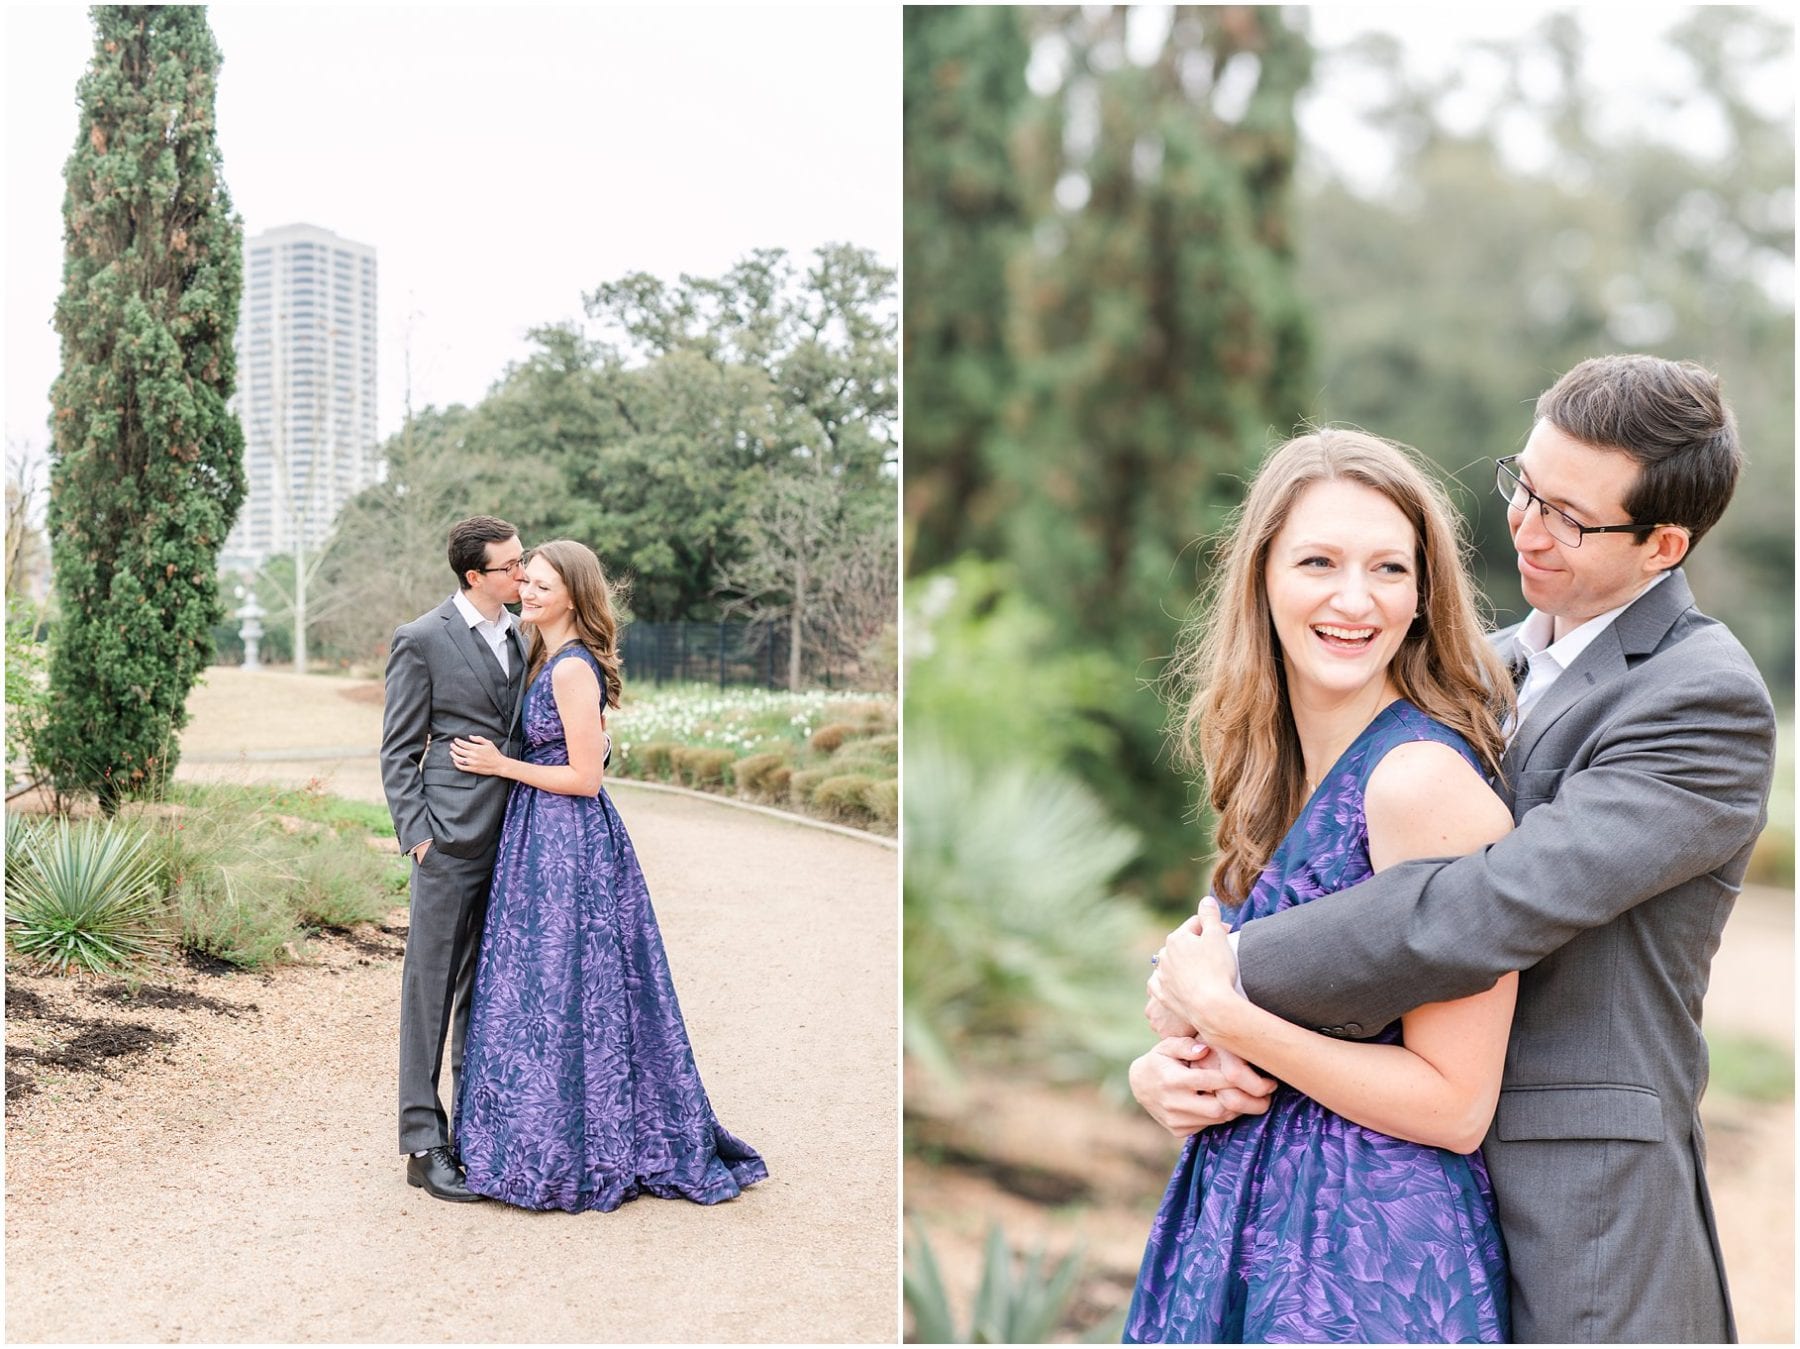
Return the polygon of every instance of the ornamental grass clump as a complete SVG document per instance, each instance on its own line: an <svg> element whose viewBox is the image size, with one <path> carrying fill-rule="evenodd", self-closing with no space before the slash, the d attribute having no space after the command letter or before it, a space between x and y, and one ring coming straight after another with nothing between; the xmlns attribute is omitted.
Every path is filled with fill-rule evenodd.
<svg viewBox="0 0 1800 1349"><path fill-rule="evenodd" d="M778 771L788 767L785 755L779 752L767 752L748 756L737 761L733 767L732 774L741 794L765 799L777 793L785 798L787 783L784 774L777 788L772 782Z"/></svg>
<svg viewBox="0 0 1800 1349"><path fill-rule="evenodd" d="M816 785L812 794L814 804L827 810L836 818L847 823L862 823L871 818L866 792L875 785L875 780L863 774L841 774L827 778Z"/></svg>
<svg viewBox="0 0 1800 1349"><path fill-rule="evenodd" d="M375 853L366 846L344 843L330 832L293 841L294 879L290 894L293 913L303 923L342 928L381 921L404 897L407 872L396 858Z"/></svg>
<svg viewBox="0 0 1800 1349"><path fill-rule="evenodd" d="M875 822L890 829L897 823L899 810L899 785L897 780L873 781L864 791L864 802L866 809Z"/></svg>
<svg viewBox="0 0 1800 1349"><path fill-rule="evenodd" d="M644 776L652 780L666 782L674 775L674 754L683 747L672 742L656 741L639 745L630 750L631 761Z"/></svg>
<svg viewBox="0 0 1800 1349"><path fill-rule="evenodd" d="M5 912L9 947L26 959L57 970L117 971L166 953L171 943L158 863L141 828L116 820L72 823L64 818L32 832L16 865L10 854L15 840L9 827L8 883Z"/></svg>
<svg viewBox="0 0 1800 1349"><path fill-rule="evenodd" d="M806 769L792 772L789 782L789 800L794 804L804 806L812 803L815 789L831 775L828 771L819 769Z"/></svg>
<svg viewBox="0 0 1800 1349"><path fill-rule="evenodd" d="M819 728L811 736L809 740L810 747L816 751L829 754L836 751L849 739L860 733L860 728L853 724L841 723L833 723Z"/></svg>
<svg viewBox="0 0 1800 1349"><path fill-rule="evenodd" d="M701 788L727 785L729 772L736 756L731 750L679 747L671 754L676 773L682 783L692 788Z"/></svg>

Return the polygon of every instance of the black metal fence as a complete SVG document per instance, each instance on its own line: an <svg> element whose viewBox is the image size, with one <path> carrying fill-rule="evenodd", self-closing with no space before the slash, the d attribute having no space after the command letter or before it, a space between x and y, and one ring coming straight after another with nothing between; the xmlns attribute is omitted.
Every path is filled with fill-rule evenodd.
<svg viewBox="0 0 1800 1349"><path fill-rule="evenodd" d="M621 651L626 679L655 682L697 682L775 688L786 687L788 672L788 641L785 631L754 624L685 622L658 623L633 621L620 634Z"/></svg>

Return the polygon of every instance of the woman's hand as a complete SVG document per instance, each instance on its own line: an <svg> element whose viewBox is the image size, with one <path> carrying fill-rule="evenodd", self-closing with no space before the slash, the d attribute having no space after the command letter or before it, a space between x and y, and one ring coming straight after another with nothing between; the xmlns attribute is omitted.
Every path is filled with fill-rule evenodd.
<svg viewBox="0 0 1800 1349"><path fill-rule="evenodd" d="M1194 1028L1199 1038L1207 1042L1230 1045L1236 1014L1249 1006L1236 991L1236 963L1216 901L1209 896L1202 900L1197 916L1170 933L1148 983L1149 997L1176 1017L1185 1018Z"/></svg>
<svg viewBox="0 0 1800 1349"><path fill-rule="evenodd" d="M485 737L477 735L467 738L457 738L452 741L451 754L453 764L462 771L485 776L490 775L507 776L506 769L513 761L506 757Z"/></svg>
<svg viewBox="0 0 1800 1349"><path fill-rule="evenodd" d="M1150 1116L1177 1139L1243 1115L1266 1112L1276 1082L1260 1075L1225 1051L1209 1047L1189 1037L1166 1038L1132 1064L1128 1080L1134 1096Z"/></svg>

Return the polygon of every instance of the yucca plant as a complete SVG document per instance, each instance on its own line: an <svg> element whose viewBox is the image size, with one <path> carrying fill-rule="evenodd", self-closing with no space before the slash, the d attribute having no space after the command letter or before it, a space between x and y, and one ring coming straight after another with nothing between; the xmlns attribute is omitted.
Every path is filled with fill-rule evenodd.
<svg viewBox="0 0 1800 1349"><path fill-rule="evenodd" d="M998 1049L1068 1076L1105 1077L1139 1052L1143 1040L1141 947L1151 924L1137 904L1111 891L1112 881L1137 853L1137 835L1113 821L1088 789L1059 770L1016 764L984 769L943 743L922 741L908 745L904 802L904 1038L906 1053L946 1086L959 1082L958 1060Z"/></svg>
<svg viewBox="0 0 1800 1349"><path fill-rule="evenodd" d="M11 890L26 864L26 860L34 839L35 829L23 815L9 812L6 816L5 845L6 850L4 875L7 889Z"/></svg>
<svg viewBox="0 0 1800 1349"><path fill-rule="evenodd" d="M1050 1264L1045 1247L1017 1258L998 1223L989 1227L980 1282L967 1326L959 1330L931 1245L921 1226L915 1221L903 1278L903 1297L914 1318L910 1339L917 1343L1028 1344L1046 1343L1064 1318L1083 1263L1078 1249ZM1021 1262L1015 1278L1015 1258Z"/></svg>
<svg viewBox="0 0 1800 1349"><path fill-rule="evenodd" d="M105 972L125 967L165 951L169 944L157 859L146 848L146 836L128 823L115 820L78 823L60 820L36 830L15 873L7 878L6 917L8 942L19 955L55 968Z"/></svg>

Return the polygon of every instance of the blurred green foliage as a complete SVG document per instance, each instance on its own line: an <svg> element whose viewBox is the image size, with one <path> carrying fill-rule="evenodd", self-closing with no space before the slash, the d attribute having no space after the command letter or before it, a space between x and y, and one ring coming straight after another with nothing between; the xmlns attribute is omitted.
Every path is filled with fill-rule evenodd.
<svg viewBox="0 0 1800 1349"><path fill-rule="evenodd" d="M1794 1094L1794 1056L1792 1050L1770 1040L1746 1035L1717 1034L1707 1037L1710 1063L1709 1090L1728 1096L1759 1102L1791 1101Z"/></svg>
<svg viewBox="0 0 1800 1349"><path fill-rule="evenodd" d="M1332 74L1382 91L1371 124L1398 156L1388 181L1373 189L1356 170L1315 149L1298 226L1300 277L1318 327L1318 381L1306 415L1356 424L1417 446L1462 483L1461 504L1475 528L1477 578L1504 622L1524 616L1517 574L1488 460L1522 448L1537 394L1585 357L1632 349L1697 361L1717 371L1738 419L1748 465L1726 518L1696 549L1687 570L1702 609L1726 621L1753 654L1781 705L1791 704L1794 673L1793 139L1791 114L1773 117L1747 99L1749 76L1772 65L1786 69L1791 97L1791 23L1767 9L1695 6L1668 34L1669 65L1689 78L1666 89L1666 103L1692 123L1718 122L1723 153L1708 156L1675 147L1654 121L1623 130L1605 127L1584 32L1572 11L1552 12L1518 41L1486 43L1468 53L1493 78L1476 81L1408 65L1395 38L1372 34L1320 57ZM1524 124L1543 136L1542 162L1526 169L1506 149Z"/></svg>
<svg viewBox="0 0 1800 1349"><path fill-rule="evenodd" d="M912 1319L907 1339L914 1343L1027 1344L1048 1343L1063 1326L1082 1273L1083 1257L1078 1248L1051 1262L1044 1246L1028 1253L1013 1251L999 1223L990 1226L985 1244L981 1274L967 1321L959 1325L930 1240L916 1222L907 1243L907 1265L903 1280L904 1301ZM1083 1342L1116 1342L1123 1325L1123 1312L1105 1319L1081 1338Z"/></svg>

